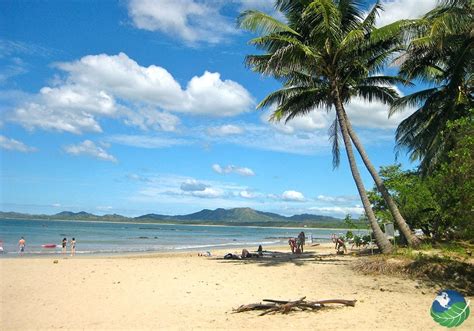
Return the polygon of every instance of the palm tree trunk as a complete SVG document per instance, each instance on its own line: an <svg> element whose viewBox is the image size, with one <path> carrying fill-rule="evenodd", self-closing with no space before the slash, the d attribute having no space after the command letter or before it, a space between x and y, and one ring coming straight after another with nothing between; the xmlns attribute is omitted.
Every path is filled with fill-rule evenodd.
<svg viewBox="0 0 474 331"><path fill-rule="evenodd" d="M362 203L374 235L375 239L377 245L383 253L392 253L393 247L385 235L380 228L375 217L358 169L356 163L352 148L352 144L350 138L347 128L347 121L344 114L344 110L339 96L339 92L337 88L335 88L335 105L337 117L341 129L346 152L349 162L351 171L359 193Z"/></svg>
<svg viewBox="0 0 474 331"><path fill-rule="evenodd" d="M347 114L344 109L344 114L346 122L349 135L351 139L359 153L366 167L374 180L375 183L378 190L381 194L387 205L393 218L397 224L400 230L404 236L407 240L409 245L415 247L419 245L420 241L412 232L402 215L401 215L397 206L371 162L365 150L358 137L352 128L351 124L347 116Z"/></svg>

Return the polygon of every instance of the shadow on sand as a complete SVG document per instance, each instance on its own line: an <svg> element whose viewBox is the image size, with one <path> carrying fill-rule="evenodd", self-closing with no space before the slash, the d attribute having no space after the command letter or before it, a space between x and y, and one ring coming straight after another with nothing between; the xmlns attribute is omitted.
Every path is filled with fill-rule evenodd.
<svg viewBox="0 0 474 331"><path fill-rule="evenodd" d="M335 254L320 254L313 252L306 252L299 254L292 254L291 252L265 251L263 255L264 256L241 259L225 259L222 257L213 258L221 263L242 264L255 264L266 267L287 264L292 264L296 266L300 266L311 263L318 264L336 264L347 265L349 261Z"/></svg>

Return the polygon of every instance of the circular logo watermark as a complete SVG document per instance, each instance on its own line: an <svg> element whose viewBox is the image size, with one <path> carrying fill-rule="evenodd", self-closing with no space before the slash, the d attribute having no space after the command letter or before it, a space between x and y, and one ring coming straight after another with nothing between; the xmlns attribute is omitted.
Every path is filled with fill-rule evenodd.
<svg viewBox="0 0 474 331"><path fill-rule="evenodd" d="M469 301L466 302L465 298L458 292L453 290L441 290L438 294L432 304L430 312L434 321L441 325L449 328L461 325L468 317L470 313Z"/></svg>

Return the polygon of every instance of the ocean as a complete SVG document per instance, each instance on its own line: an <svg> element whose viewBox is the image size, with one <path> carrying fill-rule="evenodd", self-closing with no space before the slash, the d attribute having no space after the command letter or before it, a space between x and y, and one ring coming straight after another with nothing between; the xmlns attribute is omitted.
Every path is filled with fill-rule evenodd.
<svg viewBox="0 0 474 331"><path fill-rule="evenodd" d="M236 247L245 247L250 250L255 250L259 246L287 244L288 237L295 237L302 231L311 236L314 242L328 242L332 233L344 234L345 230L318 229L312 228L274 228L262 227L187 225L177 224L121 223L34 220L0 219L0 239L3 249L2 257L10 257L18 255L18 241L22 236L26 241L25 255L37 255L60 254L61 250L60 243L65 236L69 242L73 236L76 240L76 254L117 254L146 252L195 251L209 251L215 248L223 249L228 247L230 252ZM57 244L57 248L43 248L42 244Z"/></svg>

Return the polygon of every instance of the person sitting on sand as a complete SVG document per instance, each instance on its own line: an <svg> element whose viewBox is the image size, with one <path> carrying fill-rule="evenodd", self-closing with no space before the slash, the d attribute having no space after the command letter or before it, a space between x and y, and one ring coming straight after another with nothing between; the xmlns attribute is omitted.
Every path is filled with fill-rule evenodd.
<svg viewBox="0 0 474 331"><path fill-rule="evenodd" d="M347 253L347 249L345 245L344 239L340 237L336 236L336 234L333 234L332 236L332 240L334 244L335 242L335 249L336 249L338 254L342 254L343 252ZM341 250L342 248L343 250L343 251Z"/></svg>
<svg viewBox="0 0 474 331"><path fill-rule="evenodd" d="M263 250L262 245L259 245L258 250L257 249L258 256L263 256Z"/></svg>

